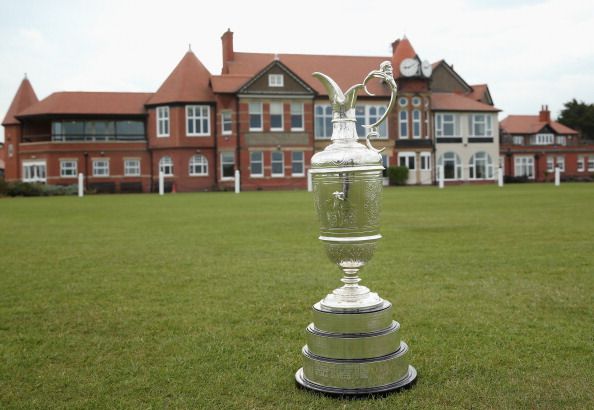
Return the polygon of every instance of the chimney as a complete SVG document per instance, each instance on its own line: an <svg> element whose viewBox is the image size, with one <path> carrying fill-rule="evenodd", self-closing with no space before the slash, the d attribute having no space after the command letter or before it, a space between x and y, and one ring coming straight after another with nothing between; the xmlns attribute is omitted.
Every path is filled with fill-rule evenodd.
<svg viewBox="0 0 594 410"><path fill-rule="evenodd" d="M539 113L539 121L549 123L550 121L550 112L548 108L548 105L543 105L542 107L541 105L541 110Z"/></svg>
<svg viewBox="0 0 594 410"><path fill-rule="evenodd" d="M233 61L234 59L233 36L233 32L229 29L221 36L222 43L223 63L222 70L222 74L229 74L228 62Z"/></svg>

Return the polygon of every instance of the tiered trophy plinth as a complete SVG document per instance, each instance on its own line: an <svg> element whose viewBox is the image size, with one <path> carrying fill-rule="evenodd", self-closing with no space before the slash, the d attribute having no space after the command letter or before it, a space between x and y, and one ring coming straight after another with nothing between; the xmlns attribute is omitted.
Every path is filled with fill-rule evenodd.
<svg viewBox="0 0 594 410"><path fill-rule="evenodd" d="M333 311L324 307L320 301L313 306L313 322L307 328L307 345L302 348L303 367L297 371L295 377L298 384L305 388L329 394L348 395L364 395L390 392L409 386L416 378L416 369L409 364L407 344L401 341L398 333L400 325L392 319L392 304L382 300L378 306L363 310L353 309L349 310L345 309Z"/></svg>

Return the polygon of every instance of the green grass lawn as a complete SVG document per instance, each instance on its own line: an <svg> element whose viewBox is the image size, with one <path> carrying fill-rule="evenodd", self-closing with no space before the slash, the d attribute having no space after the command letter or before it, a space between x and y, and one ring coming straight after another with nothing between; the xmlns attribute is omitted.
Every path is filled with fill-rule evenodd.
<svg viewBox="0 0 594 410"><path fill-rule="evenodd" d="M394 304L395 319L401 323L401 337L410 345L410 360L420 373L414 388L382 398L349 401L321 396L295 388L294 373L299 367L311 305L340 284L340 271L329 262L318 239L312 196L306 192L205 193L197 194L22 198L0 200L0 408L210 408L214 409L443 408L594 408L594 184L524 184L505 186L468 186L437 188L388 188L383 192L382 239L372 262L362 272L363 283Z"/></svg>

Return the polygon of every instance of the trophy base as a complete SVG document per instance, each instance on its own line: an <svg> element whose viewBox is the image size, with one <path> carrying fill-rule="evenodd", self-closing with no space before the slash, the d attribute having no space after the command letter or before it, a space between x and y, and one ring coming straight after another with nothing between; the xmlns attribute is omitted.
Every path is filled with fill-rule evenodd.
<svg viewBox="0 0 594 410"><path fill-rule="evenodd" d="M312 382L306 379L303 374L303 368L300 368L295 375L295 379L298 387L332 396L354 396L377 395L393 393L413 386L417 379L417 371L413 366L409 365L407 376L396 382L386 385L367 388L340 388L320 385Z"/></svg>

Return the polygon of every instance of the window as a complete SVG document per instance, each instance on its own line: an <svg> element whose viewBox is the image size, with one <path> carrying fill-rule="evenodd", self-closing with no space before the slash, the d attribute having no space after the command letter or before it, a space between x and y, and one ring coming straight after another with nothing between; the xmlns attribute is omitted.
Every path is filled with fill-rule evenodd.
<svg viewBox="0 0 594 410"><path fill-rule="evenodd" d="M163 156L159 161L159 172L161 172L166 176L173 176L174 174L173 163L172 158L168 156Z"/></svg>
<svg viewBox="0 0 594 410"><path fill-rule="evenodd" d="M115 125L113 121L86 121L84 123L85 131L84 129L85 140L100 141L104 141L109 140L114 138L115 134Z"/></svg>
<svg viewBox="0 0 594 410"><path fill-rule="evenodd" d="M413 138L416 139L420 139L421 137L421 111L417 109L416 109L411 113L413 114L412 118Z"/></svg>
<svg viewBox="0 0 594 410"><path fill-rule="evenodd" d="M579 172L583 172L585 169L585 157L583 156L578 156L577 163L577 171Z"/></svg>
<svg viewBox="0 0 594 410"><path fill-rule="evenodd" d="M491 157L485 151L481 151L474 154L471 158L469 164L469 179L493 179L493 165Z"/></svg>
<svg viewBox="0 0 594 410"><path fill-rule="evenodd" d="M403 110L399 112L399 120L400 138L407 138L408 136L408 112Z"/></svg>
<svg viewBox="0 0 594 410"><path fill-rule="evenodd" d="M456 119L454 114L448 113L437 113L436 116L436 137L457 137L456 123Z"/></svg>
<svg viewBox="0 0 594 410"><path fill-rule="evenodd" d="M400 106L403 107L407 106L408 102L407 98L405 97L400 97L398 101Z"/></svg>
<svg viewBox="0 0 594 410"><path fill-rule="evenodd" d="M189 165L189 176L204 176L208 175L208 161L206 157L202 155L195 155L190 158Z"/></svg>
<svg viewBox="0 0 594 410"><path fill-rule="evenodd" d="M304 152L300 151L293 151L291 157L292 176L304 176Z"/></svg>
<svg viewBox="0 0 594 410"><path fill-rule="evenodd" d="M385 154L381 154L382 160L382 164L384 168L382 172L383 179L384 178L388 178L389 159L389 157Z"/></svg>
<svg viewBox="0 0 594 410"><path fill-rule="evenodd" d="M332 109L330 105L316 105L315 110L315 135L316 139L326 139L331 137L333 128L332 123Z"/></svg>
<svg viewBox="0 0 594 410"><path fill-rule="evenodd" d="M161 107L157 107L157 137L169 137L169 113L170 115L169 107L165 106Z"/></svg>
<svg viewBox="0 0 594 410"><path fill-rule="evenodd" d="M107 159L93 159L92 163L93 167L93 176L96 177L105 177L109 176L109 160Z"/></svg>
<svg viewBox="0 0 594 410"><path fill-rule="evenodd" d="M413 106L417 107L421 105L421 98L416 96L412 98L412 102Z"/></svg>
<svg viewBox="0 0 594 410"><path fill-rule="evenodd" d="M537 134L534 138L534 144L537 145L549 145L554 143L554 135L552 134Z"/></svg>
<svg viewBox="0 0 594 410"><path fill-rule="evenodd" d="M408 153L404 152L406 153L400 153L398 154L399 162L399 166L402 166L407 167L410 171L414 171L416 169L415 164L416 153Z"/></svg>
<svg viewBox="0 0 594 410"><path fill-rule="evenodd" d="M271 131L283 131L284 128L283 103L278 102L270 103L270 126Z"/></svg>
<svg viewBox="0 0 594 410"><path fill-rule="evenodd" d="M262 103L249 103L248 110L249 108L249 127L250 131L262 131Z"/></svg>
<svg viewBox="0 0 594 410"><path fill-rule="evenodd" d="M556 140L557 145L561 145L563 146L567 145L567 140L566 136L558 136L557 135Z"/></svg>
<svg viewBox="0 0 594 410"><path fill-rule="evenodd" d="M550 156L550 155L546 157L546 168L547 172L553 172L554 170L555 164L555 160L554 156Z"/></svg>
<svg viewBox="0 0 594 410"><path fill-rule="evenodd" d="M594 156L589 156L588 159L588 171L594 171Z"/></svg>
<svg viewBox="0 0 594 410"><path fill-rule="evenodd" d="M462 164L459 156L455 153L450 151L443 154L440 157L437 164L439 167L443 167L445 180L458 180L462 179Z"/></svg>
<svg viewBox="0 0 594 410"><path fill-rule="evenodd" d="M268 83L269 87L283 87L284 85L284 78L283 74L269 74L268 77Z"/></svg>
<svg viewBox="0 0 594 410"><path fill-rule="evenodd" d="M431 169L431 153L423 152L420 157L421 162L420 167L421 171L430 171Z"/></svg>
<svg viewBox="0 0 594 410"><path fill-rule="evenodd" d="M524 143L524 137L519 135L515 135L512 137L512 141L513 145L523 145Z"/></svg>
<svg viewBox="0 0 594 410"><path fill-rule="evenodd" d="M187 123L186 134L189 136L206 136L210 134L210 107L205 105L191 105L186 107L186 115Z"/></svg>
<svg viewBox="0 0 594 410"><path fill-rule="evenodd" d="M23 182L38 182L45 183L47 178L46 173L46 161L23 161L22 167L23 169Z"/></svg>
<svg viewBox="0 0 594 410"><path fill-rule="evenodd" d="M221 179L234 179L235 165L235 156L233 152L221 152Z"/></svg>
<svg viewBox="0 0 594 410"><path fill-rule="evenodd" d="M304 108L303 103L291 103L291 131L304 131Z"/></svg>
<svg viewBox="0 0 594 410"><path fill-rule="evenodd" d="M556 164L560 171L561 172L565 172L565 157L563 156L557 156L557 162Z"/></svg>
<svg viewBox="0 0 594 410"><path fill-rule="evenodd" d="M514 159L514 173L516 177L523 176L532 179L534 178L534 158L530 156L516 156Z"/></svg>
<svg viewBox="0 0 594 410"><path fill-rule="evenodd" d="M221 114L221 120L222 134L224 135L228 135L232 134L232 112L230 111L222 111Z"/></svg>
<svg viewBox="0 0 594 410"><path fill-rule="evenodd" d="M485 114L474 114L469 116L469 131L471 136L478 137L490 137L493 135L492 130L492 120L491 115Z"/></svg>
<svg viewBox="0 0 594 410"><path fill-rule="evenodd" d="M280 177L284 176L284 153L281 151L273 151L271 154L271 177Z"/></svg>
<svg viewBox="0 0 594 410"><path fill-rule="evenodd" d="M250 177L261 177L264 175L263 170L263 152L259 151L254 151L250 153Z"/></svg>
<svg viewBox="0 0 594 410"><path fill-rule="evenodd" d="M60 160L60 176L68 178L69 177L76 177L77 175L77 161L75 160Z"/></svg>
<svg viewBox="0 0 594 410"><path fill-rule="evenodd" d="M382 105L359 105L355 107L356 120L357 120L356 126L358 137L365 137L371 130L362 126L365 125L369 125L377 122L386 111L387 107ZM384 121L378 128L377 132L379 133L378 139L388 139L388 134L387 121Z"/></svg>
<svg viewBox="0 0 594 410"><path fill-rule="evenodd" d="M140 159L125 159L124 162L124 176L140 176L141 174L140 163Z"/></svg>

